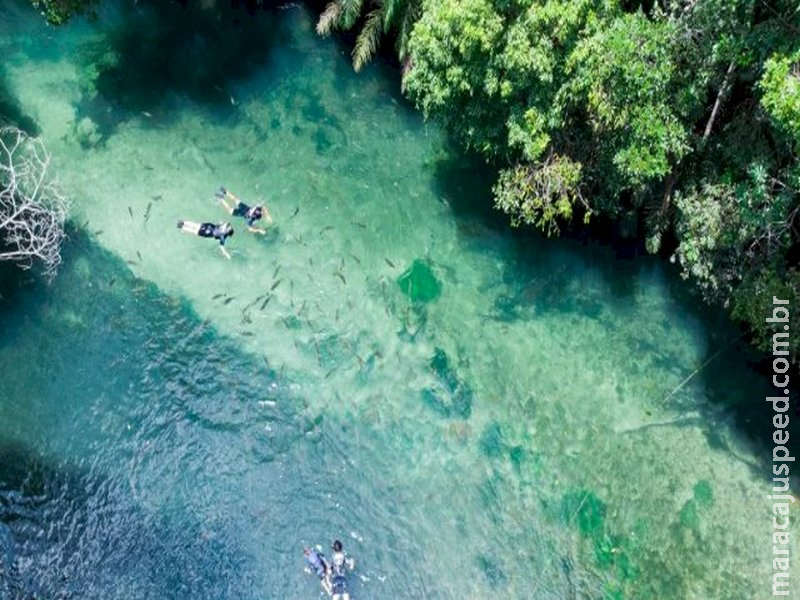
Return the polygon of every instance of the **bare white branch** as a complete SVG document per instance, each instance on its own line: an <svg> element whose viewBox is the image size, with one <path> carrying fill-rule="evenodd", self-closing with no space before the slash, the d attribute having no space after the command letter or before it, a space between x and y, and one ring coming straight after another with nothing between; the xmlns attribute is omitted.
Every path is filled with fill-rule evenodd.
<svg viewBox="0 0 800 600"><path fill-rule="evenodd" d="M13 261L26 270L39 261L46 279L52 280L61 261L61 245L66 236L64 227L68 211L68 203L57 189L48 173L50 157L40 139L30 137L18 128L6 127L0 129L0 261Z"/></svg>

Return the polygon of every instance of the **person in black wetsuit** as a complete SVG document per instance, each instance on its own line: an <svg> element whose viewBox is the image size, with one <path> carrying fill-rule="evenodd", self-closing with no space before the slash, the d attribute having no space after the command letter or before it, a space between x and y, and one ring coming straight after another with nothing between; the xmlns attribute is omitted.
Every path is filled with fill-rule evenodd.
<svg viewBox="0 0 800 600"><path fill-rule="evenodd" d="M265 228L254 227L254 223L264 217L272 224L272 218L266 207L262 205L249 206L236 196L230 192L224 187L220 187L215 195L220 201L227 212L233 216L239 216L244 218L246 222L248 230L262 235L266 234Z"/></svg>
<svg viewBox="0 0 800 600"><path fill-rule="evenodd" d="M212 223L200 223L189 221L179 220L176 225L180 230L197 236L218 239L220 250L227 259L232 258L224 246L226 239L234 235L234 229L228 222Z"/></svg>

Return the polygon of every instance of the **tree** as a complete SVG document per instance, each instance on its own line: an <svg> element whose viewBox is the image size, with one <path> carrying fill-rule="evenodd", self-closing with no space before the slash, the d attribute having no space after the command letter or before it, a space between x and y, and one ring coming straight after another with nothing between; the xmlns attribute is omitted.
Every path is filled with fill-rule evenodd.
<svg viewBox="0 0 800 600"><path fill-rule="evenodd" d="M419 16L422 0L371 0L367 16L361 16L366 7L363 0L333 0L326 7L317 24L317 33L322 36L327 36L336 29L345 30L352 29L358 22L362 23L352 54L354 69L358 72L372 59L378 48L382 35L396 35L396 48L399 60L406 66L409 55L408 44L413 26Z"/></svg>
<svg viewBox="0 0 800 600"><path fill-rule="evenodd" d="M30 0L33 7L40 11L47 21L54 25L61 25L66 23L73 15L91 13L99 0Z"/></svg>
<svg viewBox="0 0 800 600"><path fill-rule="evenodd" d="M18 128L6 127L0 130L0 261L12 261L24 269L28 269L38 261L46 278L52 280L61 261L60 249L65 236L64 226L67 217L68 205L49 176L50 157L39 138L32 138Z"/></svg>

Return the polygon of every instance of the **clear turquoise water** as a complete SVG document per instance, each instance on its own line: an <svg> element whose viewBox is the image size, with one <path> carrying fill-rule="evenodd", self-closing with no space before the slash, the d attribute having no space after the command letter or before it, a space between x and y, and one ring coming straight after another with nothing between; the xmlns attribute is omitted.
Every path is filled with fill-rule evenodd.
<svg viewBox="0 0 800 600"><path fill-rule="evenodd" d="M47 598L312 598L320 589L302 570L301 546L341 537L359 561L356 598L759 598L769 596L770 526L761 400L768 390L732 326L700 309L655 259L620 260L605 246L512 234L491 211L484 168L448 151L444 138L401 101L395 73L377 65L358 78L351 73L344 48L313 35L313 18L298 6L231 26L231 16L164 8L158 18L142 3L133 8L109 8L99 23L50 30L24 8L8 5L0 29L6 85L41 128L62 187L74 201L75 226L60 279L51 287L13 279L4 286L0 335L0 594L20 590ZM211 243L176 232L175 219L215 220L224 216L211 197L221 183L248 199L265 198L277 224L264 239L236 230L228 263ZM97 139L80 133L87 117L96 124ZM686 377L723 351L686 384Z"/></svg>

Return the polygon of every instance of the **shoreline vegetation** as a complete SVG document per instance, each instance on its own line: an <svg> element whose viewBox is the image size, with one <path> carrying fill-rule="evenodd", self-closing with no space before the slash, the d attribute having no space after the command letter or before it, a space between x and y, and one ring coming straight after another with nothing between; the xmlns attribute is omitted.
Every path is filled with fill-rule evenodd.
<svg viewBox="0 0 800 600"><path fill-rule="evenodd" d="M730 316L748 327L753 345L765 352L771 348L772 334L762 321L773 296L800 298L800 34L800 13L792 1L703 0L699 1L495 0L334 0L320 8L317 33L353 32L353 67L359 72L380 49L391 45L402 70L402 91L425 116L441 125L462 149L476 153L499 172L493 191L495 207L507 214L513 226L534 226L550 236L610 223L618 239L636 240L644 249L676 264L709 304L724 308ZM101 0L29 0L51 24L61 25L78 13L93 19ZM797 368L800 352L799 313L793 302L790 337L792 362ZM226 4L222 0L182 1L178 4L210 11ZM234 3L252 13L279 4L260 0Z"/></svg>

